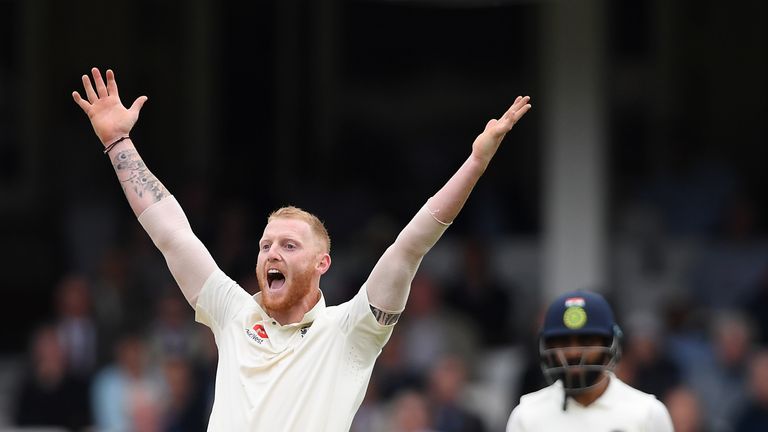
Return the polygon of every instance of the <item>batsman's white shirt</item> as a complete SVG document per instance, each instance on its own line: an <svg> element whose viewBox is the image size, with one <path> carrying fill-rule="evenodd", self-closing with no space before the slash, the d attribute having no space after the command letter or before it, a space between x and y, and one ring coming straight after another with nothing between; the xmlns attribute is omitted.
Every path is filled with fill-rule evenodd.
<svg viewBox="0 0 768 432"><path fill-rule="evenodd" d="M363 399L375 361L391 334L393 325L385 326L378 323L371 311L365 285L352 300L337 306L326 307L324 298L297 323L283 326L270 318L260 306L259 294L253 297L218 269L206 280L196 304L196 320L210 327L215 335L219 356L215 386L215 399L208 430L226 432L348 431L354 416Z"/></svg>
<svg viewBox="0 0 768 432"><path fill-rule="evenodd" d="M652 395L644 393L629 386L611 374L609 385L604 393L596 401L585 407L571 398L568 399L567 409L563 411L563 388L559 381L541 390L523 396L518 406L513 410L507 425L506 432L551 432L574 431L607 432L674 432L669 414L665 406Z"/></svg>

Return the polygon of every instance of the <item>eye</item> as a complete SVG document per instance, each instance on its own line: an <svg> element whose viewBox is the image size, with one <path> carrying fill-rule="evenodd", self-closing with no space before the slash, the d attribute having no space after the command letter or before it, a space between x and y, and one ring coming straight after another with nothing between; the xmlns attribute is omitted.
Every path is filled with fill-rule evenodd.
<svg viewBox="0 0 768 432"><path fill-rule="evenodd" d="M264 252L268 251L270 247L270 245L265 243L266 244L262 244L260 249Z"/></svg>
<svg viewBox="0 0 768 432"><path fill-rule="evenodd" d="M292 250L296 249L296 245L293 243L287 243L286 242L285 247L288 250Z"/></svg>

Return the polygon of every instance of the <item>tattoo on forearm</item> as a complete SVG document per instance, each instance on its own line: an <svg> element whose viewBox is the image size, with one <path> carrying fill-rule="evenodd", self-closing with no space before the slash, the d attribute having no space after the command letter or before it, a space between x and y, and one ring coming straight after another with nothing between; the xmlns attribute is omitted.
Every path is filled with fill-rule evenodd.
<svg viewBox="0 0 768 432"><path fill-rule="evenodd" d="M385 312L379 309L372 305L370 305L371 310L374 316L379 323L383 325L391 325L397 323L401 314L399 313L391 313Z"/></svg>
<svg viewBox="0 0 768 432"><path fill-rule="evenodd" d="M156 203L169 194L160 181L148 170L143 161L135 150L125 150L116 154L113 160L113 165L118 174L128 172L128 178L121 180L121 184L125 192L132 190L142 199L146 194L152 197Z"/></svg>

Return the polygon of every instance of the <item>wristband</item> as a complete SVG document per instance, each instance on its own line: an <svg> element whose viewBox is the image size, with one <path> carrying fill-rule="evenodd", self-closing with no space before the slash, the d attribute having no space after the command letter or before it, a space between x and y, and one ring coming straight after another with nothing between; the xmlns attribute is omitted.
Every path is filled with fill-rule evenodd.
<svg viewBox="0 0 768 432"><path fill-rule="evenodd" d="M130 137L126 135L116 140L110 144L105 148L103 152L104 154L108 154L112 149L115 146L119 143L125 140L130 138Z"/></svg>

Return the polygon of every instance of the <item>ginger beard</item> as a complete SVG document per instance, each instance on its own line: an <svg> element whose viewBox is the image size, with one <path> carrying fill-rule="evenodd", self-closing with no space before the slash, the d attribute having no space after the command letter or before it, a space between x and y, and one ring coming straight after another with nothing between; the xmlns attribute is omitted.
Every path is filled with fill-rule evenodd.
<svg viewBox="0 0 768 432"><path fill-rule="evenodd" d="M261 298L263 307L269 312L282 312L287 311L299 303L301 299L307 296L312 290L312 281L314 269L310 261L305 267L291 270L286 269L284 264L275 266L280 268L284 280L276 279L269 283L270 279L268 275L269 263L265 262L257 271L257 278L262 294ZM270 285L277 288L272 289Z"/></svg>

